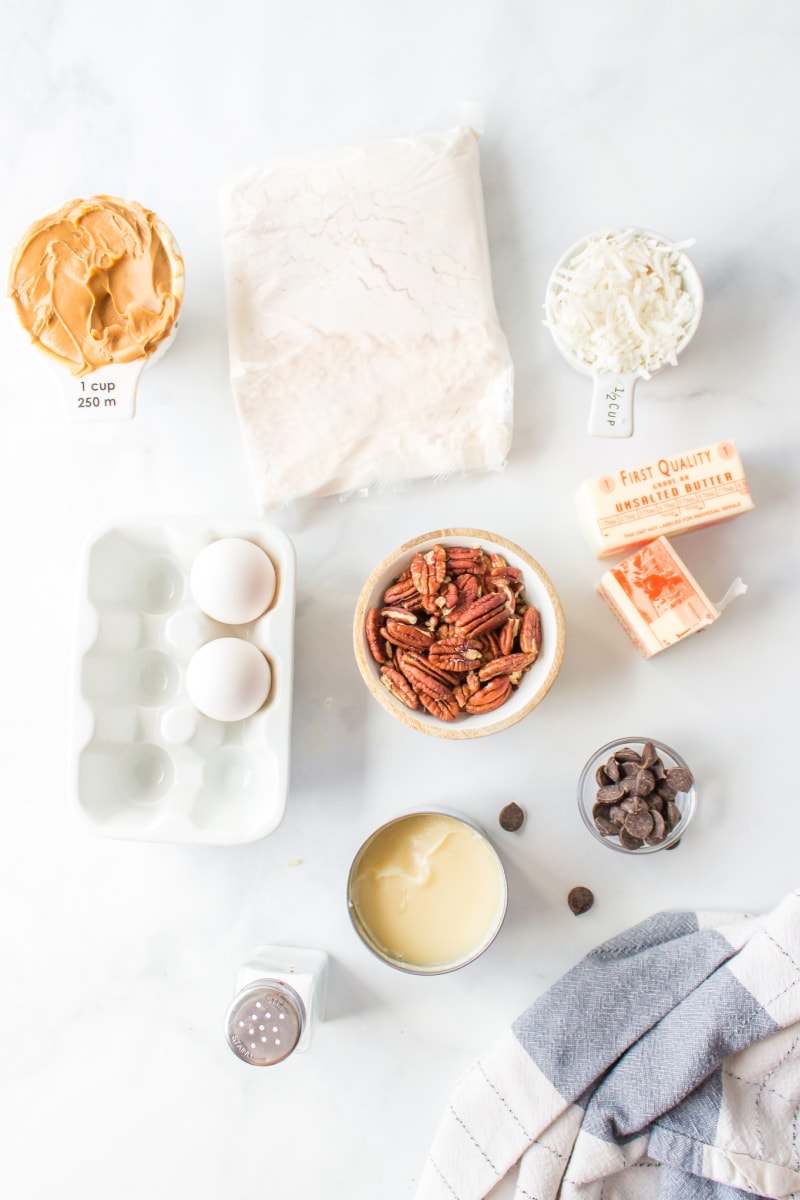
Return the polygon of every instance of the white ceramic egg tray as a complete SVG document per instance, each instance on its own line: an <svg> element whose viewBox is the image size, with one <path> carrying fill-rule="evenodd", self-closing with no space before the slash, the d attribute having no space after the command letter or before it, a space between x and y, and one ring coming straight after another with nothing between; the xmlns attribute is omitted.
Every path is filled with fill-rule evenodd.
<svg viewBox="0 0 800 1200"><path fill-rule="evenodd" d="M281 530L260 522L178 518L109 526L97 532L86 546L81 571L72 722L72 795L77 812L101 835L135 840L216 845L252 842L272 833L283 817L288 787L292 701L295 562L293 545ZM226 626L207 617L192 600L188 575L196 555L214 539L241 536L256 543L269 555L276 569L277 585L273 603L259 619L246 625ZM266 703L255 714L239 722L217 722L201 714L188 699L185 683L186 668L194 652L211 638L241 636L259 646L271 664L272 684Z"/></svg>

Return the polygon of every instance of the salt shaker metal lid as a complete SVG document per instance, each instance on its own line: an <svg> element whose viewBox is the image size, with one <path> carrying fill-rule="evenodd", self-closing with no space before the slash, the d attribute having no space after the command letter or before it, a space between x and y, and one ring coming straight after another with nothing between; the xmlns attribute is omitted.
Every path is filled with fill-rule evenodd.
<svg viewBox="0 0 800 1200"><path fill-rule="evenodd" d="M225 1023L227 1039L232 1050L242 1061L255 1066L270 1066L285 1060L296 1049L306 1022L306 1013L303 1001L297 992L287 984L273 979L263 978L254 981L237 993L228 1009Z"/></svg>

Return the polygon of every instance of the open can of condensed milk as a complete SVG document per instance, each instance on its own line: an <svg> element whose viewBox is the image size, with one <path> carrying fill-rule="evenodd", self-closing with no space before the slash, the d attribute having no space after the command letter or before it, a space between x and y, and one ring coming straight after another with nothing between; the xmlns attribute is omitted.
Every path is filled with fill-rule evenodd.
<svg viewBox="0 0 800 1200"><path fill-rule="evenodd" d="M484 830L467 816L446 808L405 813L380 827L363 842L353 861L347 883L348 909L353 926L364 944L380 959L399 970L420 975L442 974L461 968L479 957L491 944L502 926L507 906L507 881L501 859Z"/></svg>

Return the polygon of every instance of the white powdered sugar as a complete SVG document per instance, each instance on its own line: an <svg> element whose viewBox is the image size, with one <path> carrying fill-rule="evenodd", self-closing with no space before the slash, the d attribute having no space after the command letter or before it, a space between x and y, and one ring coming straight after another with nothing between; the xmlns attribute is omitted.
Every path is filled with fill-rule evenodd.
<svg viewBox="0 0 800 1200"><path fill-rule="evenodd" d="M265 510L297 497L348 492L384 483L503 466L511 443L513 367L493 303L476 134L463 127L443 133L391 140L253 169L231 182L223 196L223 239L227 286L231 381L260 503Z"/></svg>
<svg viewBox="0 0 800 1200"><path fill-rule="evenodd" d="M678 352L691 335L697 312L695 300L686 286L685 273L688 260L682 252L683 246L666 244L652 235L627 229L591 239L554 273L549 290L547 324L564 353L595 374L637 374L646 378L665 364L676 365Z"/></svg>

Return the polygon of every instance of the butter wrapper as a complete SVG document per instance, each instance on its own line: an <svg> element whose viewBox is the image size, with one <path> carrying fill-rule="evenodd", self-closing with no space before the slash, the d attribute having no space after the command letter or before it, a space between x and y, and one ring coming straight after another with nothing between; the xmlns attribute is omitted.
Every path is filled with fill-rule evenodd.
<svg viewBox="0 0 800 1200"><path fill-rule="evenodd" d="M603 598L643 657L649 658L688 636L705 628L720 616L722 610L710 600L665 537L660 537L640 549L604 574L596 586L597 593Z"/></svg>
<svg viewBox="0 0 800 1200"><path fill-rule="evenodd" d="M753 508L753 503L742 463L734 442L724 441L680 454L665 457L584 481L576 496L577 512L585 535L596 557L603 558L638 546L662 536L672 536L737 516Z"/></svg>

